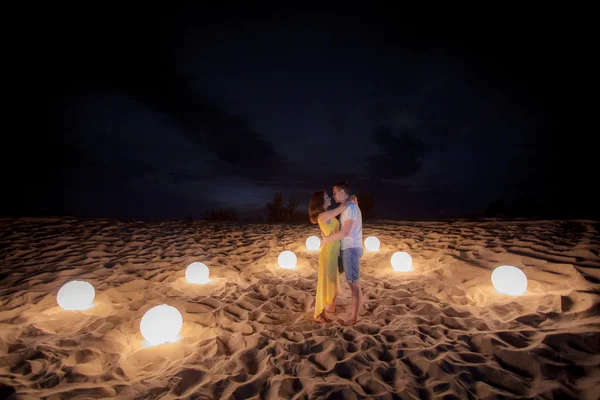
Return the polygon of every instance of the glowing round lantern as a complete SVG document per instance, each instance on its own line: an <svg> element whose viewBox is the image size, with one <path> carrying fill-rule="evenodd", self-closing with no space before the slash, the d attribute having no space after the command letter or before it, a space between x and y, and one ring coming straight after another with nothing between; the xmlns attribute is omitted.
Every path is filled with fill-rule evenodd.
<svg viewBox="0 0 600 400"><path fill-rule="evenodd" d="M365 247L367 251L378 251L380 246L380 242L378 238L373 236L367 237L364 243Z"/></svg>
<svg viewBox="0 0 600 400"><path fill-rule="evenodd" d="M500 266L495 268L491 276L492 283L495 289L500 293L515 296L519 296L525 293L527 288L527 283L528 283L526 275L520 269L513 266Z"/></svg>
<svg viewBox="0 0 600 400"><path fill-rule="evenodd" d="M57 302L62 309L69 310L85 310L91 308L93 305L93 301L95 297L95 289L90 283L83 281L76 280L67 283L61 287L57 295Z"/></svg>
<svg viewBox="0 0 600 400"><path fill-rule="evenodd" d="M318 250L320 246L320 239L316 236L310 236L306 241L306 246L308 250Z"/></svg>
<svg viewBox="0 0 600 400"><path fill-rule="evenodd" d="M210 282L209 275L209 270L207 266L203 263L199 262L192 262L186 269L185 275L188 282L195 284L205 284Z"/></svg>
<svg viewBox="0 0 600 400"><path fill-rule="evenodd" d="M394 271L401 272L407 272L413 270L412 261L411 257L408 253L404 252L395 252L391 258L391 263Z"/></svg>
<svg viewBox="0 0 600 400"><path fill-rule="evenodd" d="M178 340L178 335L182 327L183 320L180 312L174 307L164 304L152 308L145 313L140 324L140 331L144 338L152 345L156 345L170 342L174 342Z"/></svg>
<svg viewBox="0 0 600 400"><path fill-rule="evenodd" d="M291 251L285 251L281 252L278 258L278 262L280 266L281 267L287 269L294 269L296 266L297 258L295 254Z"/></svg>

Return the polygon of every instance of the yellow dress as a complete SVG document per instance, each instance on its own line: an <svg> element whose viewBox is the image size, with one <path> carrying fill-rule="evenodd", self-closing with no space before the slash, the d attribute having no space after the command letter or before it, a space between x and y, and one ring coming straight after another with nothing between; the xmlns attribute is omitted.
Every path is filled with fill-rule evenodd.
<svg viewBox="0 0 600 400"><path fill-rule="evenodd" d="M338 257L340 253L340 240L327 243L321 248L319 259L317 288L316 293L314 318L318 317L326 306L329 304L338 293L340 288L340 284L338 268ZM339 231L339 222L337 218L332 218L327 225L318 220L319 226L325 236L329 236Z"/></svg>

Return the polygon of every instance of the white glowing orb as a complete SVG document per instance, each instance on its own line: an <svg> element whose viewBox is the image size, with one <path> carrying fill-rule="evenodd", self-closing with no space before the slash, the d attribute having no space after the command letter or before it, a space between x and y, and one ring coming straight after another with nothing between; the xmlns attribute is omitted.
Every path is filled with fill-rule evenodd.
<svg viewBox="0 0 600 400"><path fill-rule="evenodd" d="M188 282L195 284L205 284L211 282L209 278L209 270L207 266L203 263L199 262L192 262L186 269L185 275Z"/></svg>
<svg viewBox="0 0 600 400"><path fill-rule="evenodd" d="M503 294L514 296L520 296L526 292L528 281L526 276L521 269L512 266L500 266L495 268L491 276L492 284L497 291Z"/></svg>
<svg viewBox="0 0 600 400"><path fill-rule="evenodd" d="M281 267L287 269L295 269L296 267L297 258L295 254L291 251L282 251L278 257L278 262L280 266Z"/></svg>
<svg viewBox="0 0 600 400"><path fill-rule="evenodd" d="M373 236L367 237L364 243L365 247L367 251L378 251L380 247L380 242L378 238Z"/></svg>
<svg viewBox="0 0 600 400"><path fill-rule="evenodd" d="M180 312L174 307L164 304L152 308L145 313L140 324L140 330L142 335L152 346L171 342L175 342L179 339L178 335L182 327L183 320Z"/></svg>
<svg viewBox="0 0 600 400"><path fill-rule="evenodd" d="M316 236L310 236L306 241L306 246L308 250L318 250L320 246L320 239Z"/></svg>
<svg viewBox="0 0 600 400"><path fill-rule="evenodd" d="M398 272L408 272L413 270L412 262L412 258L408 253L404 252L395 252L391 258L391 263L394 270Z"/></svg>
<svg viewBox="0 0 600 400"><path fill-rule="evenodd" d="M60 307L66 310L85 310L93 307L93 301L95 297L95 289L90 283L83 281L76 280L67 283L61 287L57 295L57 302Z"/></svg>

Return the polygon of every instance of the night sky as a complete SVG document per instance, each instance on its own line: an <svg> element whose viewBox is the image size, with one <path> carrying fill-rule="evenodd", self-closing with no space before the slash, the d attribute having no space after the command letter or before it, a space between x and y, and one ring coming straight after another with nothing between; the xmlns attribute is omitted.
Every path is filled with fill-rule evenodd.
<svg viewBox="0 0 600 400"><path fill-rule="evenodd" d="M355 192L374 197L376 217L399 219L438 218L483 215L491 201L501 199L519 215L549 218L599 218L593 190L596 173L590 130L577 125L570 90L578 76L571 45L563 32L545 18L507 19L501 15L469 25L452 18L417 23L407 14L348 5L342 9L271 10L267 9L190 9L129 12L121 10L62 11L21 31L20 38L29 44L16 68L22 68L21 93L14 101L22 111L16 126L5 133L2 167L4 177L3 216L50 215L150 218L201 218L204 211L233 207L241 218L263 215L266 203L279 191L286 199L295 198L304 211L314 190L330 190L335 181L346 180Z"/></svg>

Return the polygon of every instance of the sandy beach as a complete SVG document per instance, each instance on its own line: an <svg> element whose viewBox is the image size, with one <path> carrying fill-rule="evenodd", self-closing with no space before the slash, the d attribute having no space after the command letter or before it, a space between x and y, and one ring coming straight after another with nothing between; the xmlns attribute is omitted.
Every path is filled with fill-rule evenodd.
<svg viewBox="0 0 600 400"><path fill-rule="evenodd" d="M222 223L198 221L123 221L114 219L24 218L0 219L0 394L18 399L110 398L129 399L289 399L318 398L425 399L429 398L462 399L482 398L599 399L600 391L600 223L593 221L502 221L498 220L421 222L364 221L363 235L379 237L381 249L364 253L361 275L364 304L359 321L353 326L312 321L319 251L308 251L304 243L310 235L320 236L317 225L277 225ZM179 342L144 348L139 322L147 310L162 303L178 308L184 320ZM63 284L76 279L85 280L95 287L94 308L82 311L66 311L57 306L57 292ZM495 292L490 279L494 267L511 264L523 270L529 281L526 294L517 298ZM204 286L186 283L185 268L196 260L209 266L211 282ZM389 259L395 251L406 251L413 257L414 271L403 273L393 271ZM337 318L348 318L350 311L350 289L343 276ZM298 258L297 269L280 269L276 260L283 250L292 250Z"/></svg>

